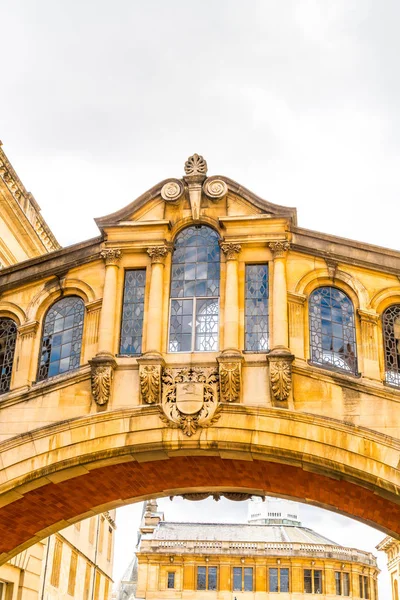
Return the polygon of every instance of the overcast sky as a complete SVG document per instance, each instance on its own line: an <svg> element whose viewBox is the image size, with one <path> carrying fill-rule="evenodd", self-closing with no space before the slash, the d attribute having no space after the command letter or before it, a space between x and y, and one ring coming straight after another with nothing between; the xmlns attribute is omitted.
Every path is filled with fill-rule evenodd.
<svg viewBox="0 0 400 600"><path fill-rule="evenodd" d="M0 123L0 138L15 169L41 206L42 213L62 245L74 243L99 234L92 219L120 209L163 178L182 176L185 159L195 152L205 155L211 174L227 175L273 203L298 207L299 226L399 249L400 143L400 91L398 61L400 53L400 3L396 0L203 0L197 3L180 0L1 0L2 80ZM330 515L328 521L337 539L354 537L353 545L361 545L360 526L344 525L340 517ZM378 540L368 529L372 547Z"/></svg>

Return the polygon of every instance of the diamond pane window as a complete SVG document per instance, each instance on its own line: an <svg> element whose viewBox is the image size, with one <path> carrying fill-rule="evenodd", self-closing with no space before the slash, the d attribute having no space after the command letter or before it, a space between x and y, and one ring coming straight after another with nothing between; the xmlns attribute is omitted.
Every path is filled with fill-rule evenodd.
<svg viewBox="0 0 400 600"><path fill-rule="evenodd" d="M220 255L218 236L215 231L206 226L185 228L177 237L172 259L169 347L169 352L218 351L219 309Z"/></svg>
<svg viewBox="0 0 400 600"><path fill-rule="evenodd" d="M400 386L400 305L392 305L384 311L382 320L385 352L385 360L386 382L392 385Z"/></svg>
<svg viewBox="0 0 400 600"><path fill-rule="evenodd" d="M245 309L245 349L249 351L268 351L269 328L268 323L269 318L268 311L268 298L269 294L268 287L268 265L246 265Z"/></svg>
<svg viewBox="0 0 400 600"><path fill-rule="evenodd" d="M6 318L1 318L0 321L0 394L9 391L10 387L11 377L16 344L17 332L17 325L12 319Z"/></svg>
<svg viewBox="0 0 400 600"><path fill-rule="evenodd" d="M354 310L352 302L345 293L336 288L327 286L316 289L310 296L309 305L310 339L310 347L311 361L316 364L350 373L357 373L357 364Z"/></svg>
<svg viewBox="0 0 400 600"><path fill-rule="evenodd" d="M139 270L126 270L125 277L122 318L120 346L120 354L127 355L136 355L141 353L142 349L143 318L144 312L144 301L145 291L146 269Z"/></svg>
<svg viewBox="0 0 400 600"><path fill-rule="evenodd" d="M79 367L82 341L84 313L84 302L79 298L70 296L63 298L55 303L48 311L44 321L40 360L38 376L38 381L44 380L50 377L70 371Z"/></svg>

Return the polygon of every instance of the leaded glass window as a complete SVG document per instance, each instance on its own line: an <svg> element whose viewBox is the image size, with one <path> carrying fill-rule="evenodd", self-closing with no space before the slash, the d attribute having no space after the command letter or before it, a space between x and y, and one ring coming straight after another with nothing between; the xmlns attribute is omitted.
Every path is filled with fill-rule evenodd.
<svg viewBox="0 0 400 600"><path fill-rule="evenodd" d="M64 373L79 367L82 341L84 313L84 303L80 298L71 296L63 298L55 303L48 311L44 321L40 360L38 376L38 381L43 380L56 375Z"/></svg>
<svg viewBox="0 0 400 600"><path fill-rule="evenodd" d="M400 386L400 305L392 305L384 311L382 321L384 338L385 354L385 360L386 382L396 386Z"/></svg>
<svg viewBox="0 0 400 600"><path fill-rule="evenodd" d="M214 230L205 226L191 227L185 229L177 236L172 259L170 322L169 341L169 352L218 351L219 310L220 252L218 241L218 236Z"/></svg>
<svg viewBox="0 0 400 600"><path fill-rule="evenodd" d="M0 394L9 391L10 387L17 335L17 325L12 319L6 318L1 318L0 321Z"/></svg>
<svg viewBox="0 0 400 600"><path fill-rule="evenodd" d="M142 349L142 340L145 290L146 270L141 268L140 270L126 270L125 276L122 318L120 348L120 354L129 355L136 355L141 353Z"/></svg>
<svg viewBox="0 0 400 600"><path fill-rule="evenodd" d="M310 347L311 361L316 364L352 373L357 373L357 367L355 328L354 310L352 302L345 293L335 287L319 287L311 294L309 302L310 336Z"/></svg>
<svg viewBox="0 0 400 600"><path fill-rule="evenodd" d="M268 265L246 265L245 305L245 349L249 351L268 351L269 328L268 319L268 298L269 294L268 287Z"/></svg>

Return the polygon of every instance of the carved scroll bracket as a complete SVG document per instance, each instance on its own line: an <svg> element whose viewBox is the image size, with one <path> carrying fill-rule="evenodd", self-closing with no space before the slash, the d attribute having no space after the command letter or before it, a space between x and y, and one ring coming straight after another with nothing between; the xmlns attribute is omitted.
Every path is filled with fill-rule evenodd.
<svg viewBox="0 0 400 600"><path fill-rule="evenodd" d="M220 388L221 401L230 403L235 402L240 402L242 393L242 369L243 357L239 350L233 349L227 349L221 353L221 354L217 359L219 366Z"/></svg>
<svg viewBox="0 0 400 600"><path fill-rule="evenodd" d="M116 367L116 363L112 355L106 354L100 354L88 361L91 367L91 385L93 398L98 406L105 407L110 400L113 376L114 371Z"/></svg>
<svg viewBox="0 0 400 600"><path fill-rule="evenodd" d="M139 366L140 399L142 404L160 404L161 400L161 386L162 374L165 362L161 355L156 352L150 352L137 359Z"/></svg>
<svg viewBox="0 0 400 600"><path fill-rule="evenodd" d="M289 408L289 403L292 387L292 364L295 357L285 348L277 347L266 356L269 363L270 377L271 398L273 406L284 408Z"/></svg>

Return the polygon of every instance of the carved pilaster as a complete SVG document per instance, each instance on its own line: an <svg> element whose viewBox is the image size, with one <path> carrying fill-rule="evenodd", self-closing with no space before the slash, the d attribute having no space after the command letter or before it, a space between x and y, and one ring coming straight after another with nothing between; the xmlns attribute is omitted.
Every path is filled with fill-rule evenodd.
<svg viewBox="0 0 400 600"><path fill-rule="evenodd" d="M170 250L169 246L163 245L158 246L149 247L147 251L147 252L151 259L151 263L154 264L165 264L165 260L167 255Z"/></svg>
<svg viewBox="0 0 400 600"><path fill-rule="evenodd" d="M361 324L361 333L363 353L363 358L368 360L378 362L377 326L379 319L379 315L376 313L358 309L357 312L360 318ZM375 376L379 373L375 372Z"/></svg>
<svg viewBox="0 0 400 600"><path fill-rule="evenodd" d="M230 403L235 402L237 403L241 401L242 391L242 369L243 357L239 351L235 350L225 350L217 359L219 366L220 390L221 401Z"/></svg>
<svg viewBox="0 0 400 600"><path fill-rule="evenodd" d="M286 240L278 240L280 241L269 242L269 244L268 245L273 255L273 258L281 258L285 256L287 252L290 248L290 243Z"/></svg>
<svg viewBox="0 0 400 600"><path fill-rule="evenodd" d="M142 404L161 404L161 387L162 375L165 363L161 355L155 352L150 352L137 359L139 366L139 374L140 400Z"/></svg>
<svg viewBox="0 0 400 600"><path fill-rule="evenodd" d="M220 245L221 249L224 253L227 261L232 260L237 260L240 252L241 252L241 246L239 243L231 242L221 242Z"/></svg>
<svg viewBox="0 0 400 600"><path fill-rule="evenodd" d="M289 346L294 354L299 357L305 359L304 342L304 307L306 300L306 296L302 294L290 293L289 291L288 296L288 309L289 339Z"/></svg>
<svg viewBox="0 0 400 600"><path fill-rule="evenodd" d="M105 261L106 266L112 265L114 266L118 266L122 253L120 249L110 248L109 248L102 250L100 253L101 258Z"/></svg>
<svg viewBox="0 0 400 600"><path fill-rule="evenodd" d="M294 359L294 356L284 348L281 349L277 348L266 356L269 363L270 379L271 399L273 406L284 408L288 408L292 387L292 363Z"/></svg>
<svg viewBox="0 0 400 600"><path fill-rule="evenodd" d="M116 363L112 356L106 355L99 355L89 361L91 368L91 385L93 398L98 406L105 407L109 402L111 395L112 384L114 371L116 367Z"/></svg>

